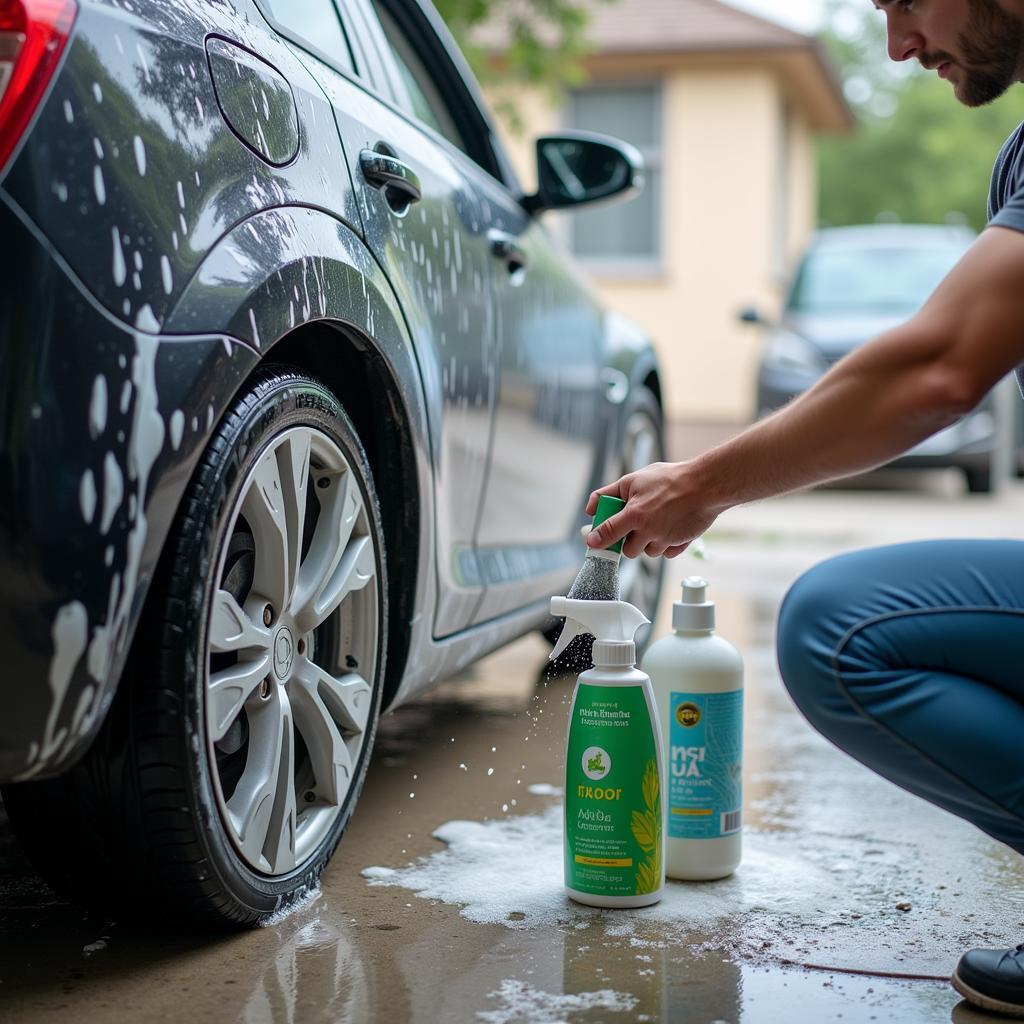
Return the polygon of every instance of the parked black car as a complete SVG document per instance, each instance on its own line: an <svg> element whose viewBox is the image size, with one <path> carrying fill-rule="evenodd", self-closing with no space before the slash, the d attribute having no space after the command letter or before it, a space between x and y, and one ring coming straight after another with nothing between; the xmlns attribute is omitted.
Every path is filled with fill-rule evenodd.
<svg viewBox="0 0 1024 1024"><path fill-rule="evenodd" d="M814 235L798 263L779 324L765 324L757 380L757 415L766 415L809 387L837 361L866 341L912 317L973 241L974 233L967 228L939 225L878 224L820 230ZM892 464L907 468L957 467L964 472L970 492L991 491L993 454L997 443L993 402L989 397L972 414L923 442ZM762 322L755 310L746 310L741 317L748 322Z"/></svg>
<svg viewBox="0 0 1024 1024"><path fill-rule="evenodd" d="M0 11L0 635L6 655L0 723L0 779L10 820L46 878L64 894L118 911L243 924L258 922L313 884L338 843L361 789L378 715L507 641L548 624L547 597L569 585L582 559L582 506L591 487L662 453L659 373L649 341L630 323L605 311L542 224L541 212L627 193L639 184L640 161L631 147L575 133L538 141L538 192L523 193L465 65L434 9L414 0L7 0ZM657 562L635 565L627 597L653 610L661 581Z"/></svg>

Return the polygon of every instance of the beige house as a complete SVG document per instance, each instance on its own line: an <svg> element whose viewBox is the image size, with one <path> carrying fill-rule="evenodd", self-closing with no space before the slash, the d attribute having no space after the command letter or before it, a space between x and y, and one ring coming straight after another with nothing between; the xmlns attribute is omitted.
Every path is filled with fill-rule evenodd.
<svg viewBox="0 0 1024 1024"><path fill-rule="evenodd" d="M593 6L590 35L595 52L585 61L589 80L557 109L538 94L517 94L517 106L524 130L506 140L525 183L533 183L533 137L569 126L601 131L634 143L644 155L649 169L645 193L630 202L552 219L609 304L645 327L657 344L664 369L667 410L673 420L747 423L752 415L758 340L755 332L737 322L738 309L751 303L772 314L779 308L785 272L816 224L817 190L814 139L819 133L851 131L854 123L831 65L817 41L714 0L616 0Z"/></svg>

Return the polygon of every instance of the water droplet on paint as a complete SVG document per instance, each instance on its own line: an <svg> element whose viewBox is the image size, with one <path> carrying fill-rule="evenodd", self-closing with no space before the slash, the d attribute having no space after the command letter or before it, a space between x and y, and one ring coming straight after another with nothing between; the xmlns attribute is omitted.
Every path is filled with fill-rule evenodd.
<svg viewBox="0 0 1024 1024"><path fill-rule="evenodd" d="M184 413L179 409L173 412L170 418L169 426L170 438L173 450L177 451L180 445L184 428Z"/></svg>
<svg viewBox="0 0 1024 1024"><path fill-rule="evenodd" d="M144 143L139 135L135 135L133 141L134 153L138 171L141 177L146 175L146 152Z"/></svg>

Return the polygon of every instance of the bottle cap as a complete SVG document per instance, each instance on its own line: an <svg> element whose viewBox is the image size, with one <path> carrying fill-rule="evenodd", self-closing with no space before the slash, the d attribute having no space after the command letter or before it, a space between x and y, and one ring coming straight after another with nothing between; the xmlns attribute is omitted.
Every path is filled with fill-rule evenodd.
<svg viewBox="0 0 1024 1024"><path fill-rule="evenodd" d="M675 630L708 631L713 630L715 626L715 604L707 600L707 581L700 577L693 576L685 579L682 585L682 600L673 604L673 626Z"/></svg>
<svg viewBox="0 0 1024 1024"><path fill-rule="evenodd" d="M626 502L618 498L602 494L599 498L597 509L593 518L592 527L596 528L623 509ZM621 553L623 538L608 546L605 550Z"/></svg>
<svg viewBox="0 0 1024 1024"><path fill-rule="evenodd" d="M633 641L613 641L597 639L593 645L592 661L595 667L632 667L636 661L636 649Z"/></svg>

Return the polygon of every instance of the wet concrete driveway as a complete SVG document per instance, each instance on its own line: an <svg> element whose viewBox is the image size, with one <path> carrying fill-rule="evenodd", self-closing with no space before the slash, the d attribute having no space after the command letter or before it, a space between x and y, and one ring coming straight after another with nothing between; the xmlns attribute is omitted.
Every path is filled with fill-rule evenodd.
<svg viewBox="0 0 1024 1024"><path fill-rule="evenodd" d="M880 491L829 491L789 498L727 515L708 541L710 561L683 559L670 565L659 632L683 574L707 574L718 603L719 630L742 648L747 662L745 859L736 877L719 883L671 884L665 902L644 912L599 912L571 905L561 895L560 785L563 732L572 679L546 677L544 642L529 636L383 722L362 803L317 896L274 927L225 938L123 928L58 901L33 876L0 818L0 1020L13 1021L490 1022L628 1021L766 1024L770 1022L968 1022L994 1019L967 1009L945 981L961 950L975 944L1011 945L1024 939L1024 872L1020 859L965 825L897 790L830 748L801 721L778 682L771 643L775 613L786 587L800 570L834 551L917 536L1019 534L1024 494L1015 492L990 501L960 497L941 486L909 495Z"/></svg>

